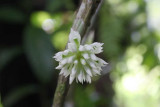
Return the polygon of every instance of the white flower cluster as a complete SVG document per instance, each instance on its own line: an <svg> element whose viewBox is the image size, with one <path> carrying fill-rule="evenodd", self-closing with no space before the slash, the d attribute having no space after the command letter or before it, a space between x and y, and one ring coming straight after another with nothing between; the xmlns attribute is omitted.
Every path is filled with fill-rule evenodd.
<svg viewBox="0 0 160 107"><path fill-rule="evenodd" d="M86 81L86 82L91 83L91 77L97 75L97 74L100 75L101 69L102 71L101 67L106 65L107 63L103 60L97 57L95 54L97 54L101 53L103 48L102 47L103 43L100 43L96 42L92 44L87 44L83 46L81 45L80 44L81 39L80 34L72 29L71 30L69 37L68 49L67 49L64 51L56 53L56 55L52 58L55 58L56 61L59 61L59 66L56 67L56 69L61 69L60 75L61 74L65 76L65 77L70 76L69 81L70 85L72 83L75 78L76 78L77 83L78 81L82 83Z"/></svg>

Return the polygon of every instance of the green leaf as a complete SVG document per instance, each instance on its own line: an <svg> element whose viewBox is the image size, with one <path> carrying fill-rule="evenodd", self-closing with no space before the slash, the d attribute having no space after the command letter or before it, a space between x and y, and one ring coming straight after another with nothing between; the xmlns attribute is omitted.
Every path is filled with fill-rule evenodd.
<svg viewBox="0 0 160 107"><path fill-rule="evenodd" d="M51 43L49 36L43 31L37 28L29 27L25 29L24 36L24 41L25 49L27 56L32 68L33 68L33 72L37 78L38 78L40 82L45 83L50 81L53 76L52 73L53 75L54 63L52 57L54 54L54 50Z"/></svg>
<svg viewBox="0 0 160 107"><path fill-rule="evenodd" d="M17 102L29 95L35 93L37 93L38 87L34 85L26 85L28 86L23 86L15 89L10 92L4 99L3 104L5 107L11 107Z"/></svg>

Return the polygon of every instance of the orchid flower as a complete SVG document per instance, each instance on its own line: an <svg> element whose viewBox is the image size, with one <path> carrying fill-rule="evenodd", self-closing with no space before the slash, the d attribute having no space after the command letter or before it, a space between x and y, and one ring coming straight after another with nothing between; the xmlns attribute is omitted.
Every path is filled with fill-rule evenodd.
<svg viewBox="0 0 160 107"><path fill-rule="evenodd" d="M55 68L57 69L61 69L60 75L67 77L69 76L69 84L71 84L75 78L78 83L78 81L83 84L83 82L86 82L91 83L91 77L98 75L100 75L102 70L101 67L105 66L108 63L106 62L100 58L99 58L94 54L98 54L102 52L103 46L102 48L103 43L100 43L96 42L92 44L88 44L82 45L80 44L81 40L81 38L80 34L72 29L69 35L69 40L68 45L66 50L56 53L54 57L52 57L56 59L55 60L59 62L59 65Z"/></svg>

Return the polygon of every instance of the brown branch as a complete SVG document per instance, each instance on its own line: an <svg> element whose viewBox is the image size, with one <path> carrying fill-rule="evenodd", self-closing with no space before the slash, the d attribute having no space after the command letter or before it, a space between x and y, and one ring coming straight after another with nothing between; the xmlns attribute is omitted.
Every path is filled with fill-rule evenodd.
<svg viewBox="0 0 160 107"><path fill-rule="evenodd" d="M74 28L74 30L79 32L81 36L85 36L84 35L87 30L88 26L90 26L92 16L94 15L97 9L100 4L101 1L102 3L102 0L83 0L78 11L72 27L73 30ZM68 82L69 78L67 77L66 79L64 76L60 75L58 80L57 87L55 93L53 102L53 106L51 107L63 107L64 102L66 94L67 94L69 87L69 80Z"/></svg>

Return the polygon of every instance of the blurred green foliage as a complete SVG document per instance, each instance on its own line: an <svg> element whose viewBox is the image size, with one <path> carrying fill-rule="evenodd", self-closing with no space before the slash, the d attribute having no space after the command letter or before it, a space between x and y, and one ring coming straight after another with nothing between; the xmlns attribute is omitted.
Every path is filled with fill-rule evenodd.
<svg viewBox="0 0 160 107"><path fill-rule="evenodd" d="M58 32L53 36L52 41L52 42L56 49L63 50L64 50L68 40L68 34L67 36L68 32L64 31L60 31L62 32Z"/></svg>
<svg viewBox="0 0 160 107"><path fill-rule="evenodd" d="M3 106L1 102L1 95L0 97L0 107L4 107Z"/></svg>
<svg viewBox="0 0 160 107"><path fill-rule="evenodd" d="M102 75L94 78L92 84L73 84L72 91L66 98L66 103L70 101L72 102L70 106L79 107L137 107L158 107L160 98L160 65L160 33L159 29L160 27L159 0L150 1L134 0L104 0L96 21L87 43L90 43L95 37L94 41L104 42L104 53L98 56L110 63L107 67L103 68ZM15 4L10 1L8 5L4 3L0 8L0 24L2 29L1 33L2 39L0 39L0 89L2 104L0 103L0 107L3 105L7 107L15 107L25 105L28 107L36 106L45 107L50 107L52 103L52 100L56 86L59 71L55 70L56 63L52 58L56 52L64 50L68 39L68 35L74 19L75 12L78 8L79 4L78 0L65 0L61 1L57 0L44 0L40 1L35 0L31 1L25 0L20 1L15 0Z"/></svg>
<svg viewBox="0 0 160 107"><path fill-rule="evenodd" d="M88 107L88 105L92 107L96 107L95 104L96 103L92 100L90 95L93 89L93 87L90 87L84 88L81 86L77 86L75 90L75 95L74 93L75 97L74 95L75 106L78 107Z"/></svg>
<svg viewBox="0 0 160 107"><path fill-rule="evenodd" d="M54 67L53 64L52 56L53 52L54 52L53 47L49 38L49 35L48 35L43 31L33 27L29 26L28 29L27 27L25 32L24 30L24 44L26 53L32 67L33 67L33 71L40 81L45 83L51 80L53 72Z"/></svg>
<svg viewBox="0 0 160 107"><path fill-rule="evenodd" d="M31 18L31 23L35 26L41 28L43 23L46 19L50 19L51 17L49 13L44 11L40 11L32 13Z"/></svg>
<svg viewBox="0 0 160 107"><path fill-rule="evenodd" d="M157 11L156 16L149 16L156 11L152 9L152 11L148 8L154 1L143 2L138 0L134 1L128 1L130 0L122 1L114 1L108 0L107 5L101 12L107 16L105 17L101 17L101 26L100 31L101 35L100 40L105 42L104 51L107 55L107 56L111 61L112 66L111 78L114 82L113 86L115 91L115 95L114 100L115 104L119 107L158 107L160 98L159 94L160 90L159 83L160 82L159 77L160 76L159 67L160 60L158 56L160 54L158 50L159 44L159 39L156 38L160 36L160 33L157 33L157 28L155 28L159 26L154 24L154 21L157 21L156 23L160 25L158 21L156 18L160 19L160 15ZM156 4L153 5L158 7ZM105 10L106 7L106 12ZM105 31L106 28L106 33Z"/></svg>

